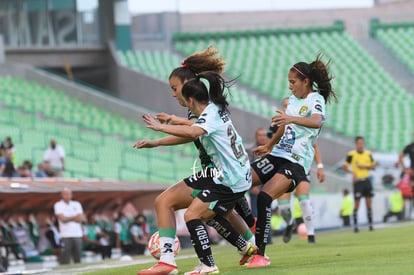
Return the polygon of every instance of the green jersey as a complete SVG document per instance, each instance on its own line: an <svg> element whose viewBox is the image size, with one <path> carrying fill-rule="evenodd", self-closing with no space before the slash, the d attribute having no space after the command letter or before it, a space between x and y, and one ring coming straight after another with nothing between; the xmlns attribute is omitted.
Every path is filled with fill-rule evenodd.
<svg viewBox="0 0 414 275"><path fill-rule="evenodd" d="M314 144L320 132L320 128L311 128L295 124L287 124L285 128L284 134L276 146L272 150L271 154L275 156L284 158L301 165L304 169L306 174L308 174L314 157ZM290 116L310 117L314 114L320 114L325 120L325 102L323 97L317 92L311 92L306 98L302 99L296 97L292 95L289 99L288 105L285 113Z"/></svg>
<svg viewBox="0 0 414 275"><path fill-rule="evenodd" d="M251 187L251 175L249 159L240 137L233 125L228 112L220 109L216 104L209 103L192 127L200 127L206 131L205 135L200 136L200 141L204 148L207 154L212 160L214 174L213 179L216 184L222 184L230 188L234 193L246 191Z"/></svg>

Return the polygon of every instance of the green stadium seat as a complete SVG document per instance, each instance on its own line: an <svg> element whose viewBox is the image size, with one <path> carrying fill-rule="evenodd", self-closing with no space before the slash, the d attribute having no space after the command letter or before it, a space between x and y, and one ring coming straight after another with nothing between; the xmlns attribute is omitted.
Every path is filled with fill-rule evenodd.
<svg viewBox="0 0 414 275"><path fill-rule="evenodd" d="M66 152L66 168L65 177L72 177L77 178L88 177L107 179L115 179L131 181L143 180L147 181L163 179L162 183L174 183L178 179L175 169L178 165L171 167L171 163L176 162L191 168L194 158L194 152L172 147L168 150L134 150L132 146L138 138L156 138L161 136L134 121L129 121L106 111L81 102L57 90L18 78L5 76L0 78L0 86L2 90L0 94L0 103L2 107L0 111L0 120L2 124L0 131L0 137L11 136L15 144L17 161L21 162L26 159L31 160L35 167L42 160L44 151L48 146L50 139L54 138L63 146ZM158 173L152 163L156 163L161 158L163 172L160 177L152 175ZM132 159L123 160L125 151L131 153L125 154ZM178 161L173 159L179 155L182 159ZM129 162L127 166L123 167L123 162ZM138 156L146 155L144 159ZM166 167L169 162L170 168Z"/></svg>
<svg viewBox="0 0 414 275"><path fill-rule="evenodd" d="M391 23L383 23L377 22L374 32L374 36L382 43L393 52L393 54L413 72L414 72L414 39L413 41L414 33L414 22L405 22L401 23L397 22Z"/></svg>
<svg viewBox="0 0 414 275"><path fill-rule="evenodd" d="M234 33L211 36L207 37L213 40L208 42L217 47L225 57L228 65L227 73L232 77L240 77L238 81L279 101L290 94L287 81L286 73L293 64L299 61L312 61L319 52L323 53L326 60L331 59L331 70L335 78L333 82L340 98L339 103L331 107L333 111L325 125L336 131L350 137L354 137L356 133L367 136L382 137L371 144L373 149L390 151L402 146L402 140L391 135L381 134L398 132L402 129L412 128L413 121L404 119L414 104L414 98L401 88L362 47L351 37L344 32L343 24L339 26L296 29L286 29L263 32L241 32L236 39ZM413 35L414 26L410 27L404 26L402 30L398 29L397 33L386 40L401 51L400 55L408 62L414 62L414 44ZM190 37L186 40L175 40L176 50L186 55L208 47L206 37L201 32L197 40ZM258 103L258 99L239 95L231 100L235 104L247 110L254 109L264 116L271 108ZM379 29L378 37L384 37L386 32ZM383 105L384 98L393 105ZM403 112L398 106L412 106L405 107Z"/></svg>

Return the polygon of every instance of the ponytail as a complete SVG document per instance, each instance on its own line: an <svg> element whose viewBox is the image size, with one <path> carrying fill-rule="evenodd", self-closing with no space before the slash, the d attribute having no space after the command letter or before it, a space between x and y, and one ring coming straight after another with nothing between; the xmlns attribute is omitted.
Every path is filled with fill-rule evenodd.
<svg viewBox="0 0 414 275"><path fill-rule="evenodd" d="M220 106L222 111L226 111L229 112L228 108L226 107L229 105L227 100L226 98L225 89L228 89L230 85L231 86L230 82L227 82L218 74L210 72L208 72L201 74L200 77L207 79L210 85L209 93L209 97L211 101L215 104Z"/></svg>
<svg viewBox="0 0 414 275"><path fill-rule="evenodd" d="M319 93L324 97L325 101L326 102L330 102L331 98L334 97L336 102L337 100L336 94L335 92L332 88L331 81L333 78L329 73L329 66L330 60L325 64L321 61L322 55L323 54L318 54L316 60L309 64L311 68L311 77L312 81L316 83Z"/></svg>
<svg viewBox="0 0 414 275"><path fill-rule="evenodd" d="M217 105L219 105L221 110L229 112L227 106L229 105L226 98L225 89L227 89L231 86L231 82L227 82L222 78L220 74L213 72L206 72L199 74L192 79L185 83L182 89L182 94L184 98L188 100L191 96L198 102L206 104L210 101Z"/></svg>
<svg viewBox="0 0 414 275"><path fill-rule="evenodd" d="M289 70L296 73L297 77L302 80L308 78L310 81L310 85L313 89L314 84L318 91L324 98L326 102L330 102L332 96L337 102L336 92L332 89L331 81L333 78L329 73L329 67L330 59L326 64L321 61L323 54L318 54L317 59L309 64L304 62L297 63Z"/></svg>
<svg viewBox="0 0 414 275"><path fill-rule="evenodd" d="M183 82L190 79L194 78L198 74L208 71L217 73L218 74L223 73L225 64L225 62L221 56L219 57L215 56L218 54L218 50L211 46L208 47L208 48L202 51L193 54L187 57L181 64L182 66L174 69L170 74L169 79L173 77L177 77Z"/></svg>

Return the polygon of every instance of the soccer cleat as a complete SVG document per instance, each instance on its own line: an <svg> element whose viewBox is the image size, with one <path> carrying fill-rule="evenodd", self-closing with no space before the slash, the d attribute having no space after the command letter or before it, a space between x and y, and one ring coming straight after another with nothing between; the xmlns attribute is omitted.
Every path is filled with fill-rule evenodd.
<svg viewBox="0 0 414 275"><path fill-rule="evenodd" d="M293 224L289 225L288 225L285 230L283 234L283 241L284 243L288 243L291 240L293 228Z"/></svg>
<svg viewBox="0 0 414 275"><path fill-rule="evenodd" d="M308 243L313 244L315 244L315 236L313 235L308 235L307 240L308 238Z"/></svg>
<svg viewBox="0 0 414 275"><path fill-rule="evenodd" d="M205 274L218 274L219 272L219 270L217 266L216 265L212 266L211 267L206 265L202 263L199 264L199 265L195 267L193 271L185 272L184 275L188 275Z"/></svg>
<svg viewBox="0 0 414 275"><path fill-rule="evenodd" d="M246 266L249 268L262 267L269 266L270 264L270 259L267 257L260 255L257 254L253 256L251 260Z"/></svg>
<svg viewBox="0 0 414 275"><path fill-rule="evenodd" d="M175 275L180 274L176 265L173 265L159 261L158 263L151 267L152 268L142 270L137 273L137 275Z"/></svg>
<svg viewBox="0 0 414 275"><path fill-rule="evenodd" d="M242 256L242 257L239 262L240 265L243 265L248 262L251 257L256 254L257 250L258 250L257 246L252 243L248 242L247 243L247 244L243 251L239 251L239 252Z"/></svg>
<svg viewBox="0 0 414 275"><path fill-rule="evenodd" d="M369 226L369 231L374 231L374 229L372 225Z"/></svg>
<svg viewBox="0 0 414 275"><path fill-rule="evenodd" d="M355 227L354 230L355 233L358 233L359 231L358 227Z"/></svg>
<svg viewBox="0 0 414 275"><path fill-rule="evenodd" d="M254 223L250 228L251 231L253 235L254 235L256 231L256 227L257 219L258 218L254 217Z"/></svg>

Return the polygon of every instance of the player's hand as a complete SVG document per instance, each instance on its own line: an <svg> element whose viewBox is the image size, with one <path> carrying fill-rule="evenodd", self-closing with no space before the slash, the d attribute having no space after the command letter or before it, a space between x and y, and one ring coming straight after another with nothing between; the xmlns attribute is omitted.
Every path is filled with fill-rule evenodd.
<svg viewBox="0 0 414 275"><path fill-rule="evenodd" d="M147 128L149 128L155 131L159 131L161 130L161 126L162 124L160 123L153 117L150 115L146 114L142 116L143 119L146 124Z"/></svg>
<svg viewBox="0 0 414 275"><path fill-rule="evenodd" d="M353 183L356 183L358 179L355 173L352 173L353 176L352 177Z"/></svg>
<svg viewBox="0 0 414 275"><path fill-rule="evenodd" d="M367 167L361 164L357 163L356 166L356 167L360 169L364 169Z"/></svg>
<svg viewBox="0 0 414 275"><path fill-rule="evenodd" d="M320 183L323 183L325 179L325 175L324 170L323 168L318 168L317 171L317 177Z"/></svg>
<svg viewBox="0 0 414 275"><path fill-rule="evenodd" d="M259 146L253 149L252 152L255 155L261 158L262 157L270 153L271 152L271 148L269 148L269 147L265 145L260 145L262 146Z"/></svg>
<svg viewBox="0 0 414 275"><path fill-rule="evenodd" d="M171 122L172 117L173 116L165 113L159 113L155 115L155 118L161 123L167 123L167 124Z"/></svg>
<svg viewBox="0 0 414 275"><path fill-rule="evenodd" d="M158 142L153 140L138 140L133 146L133 148L139 149L144 148L153 148L158 146Z"/></svg>
<svg viewBox="0 0 414 275"><path fill-rule="evenodd" d="M276 111L278 114L272 117L272 123L273 123L280 127L286 125L290 123L290 116L289 116L284 112L286 111L280 110L276 110Z"/></svg>

